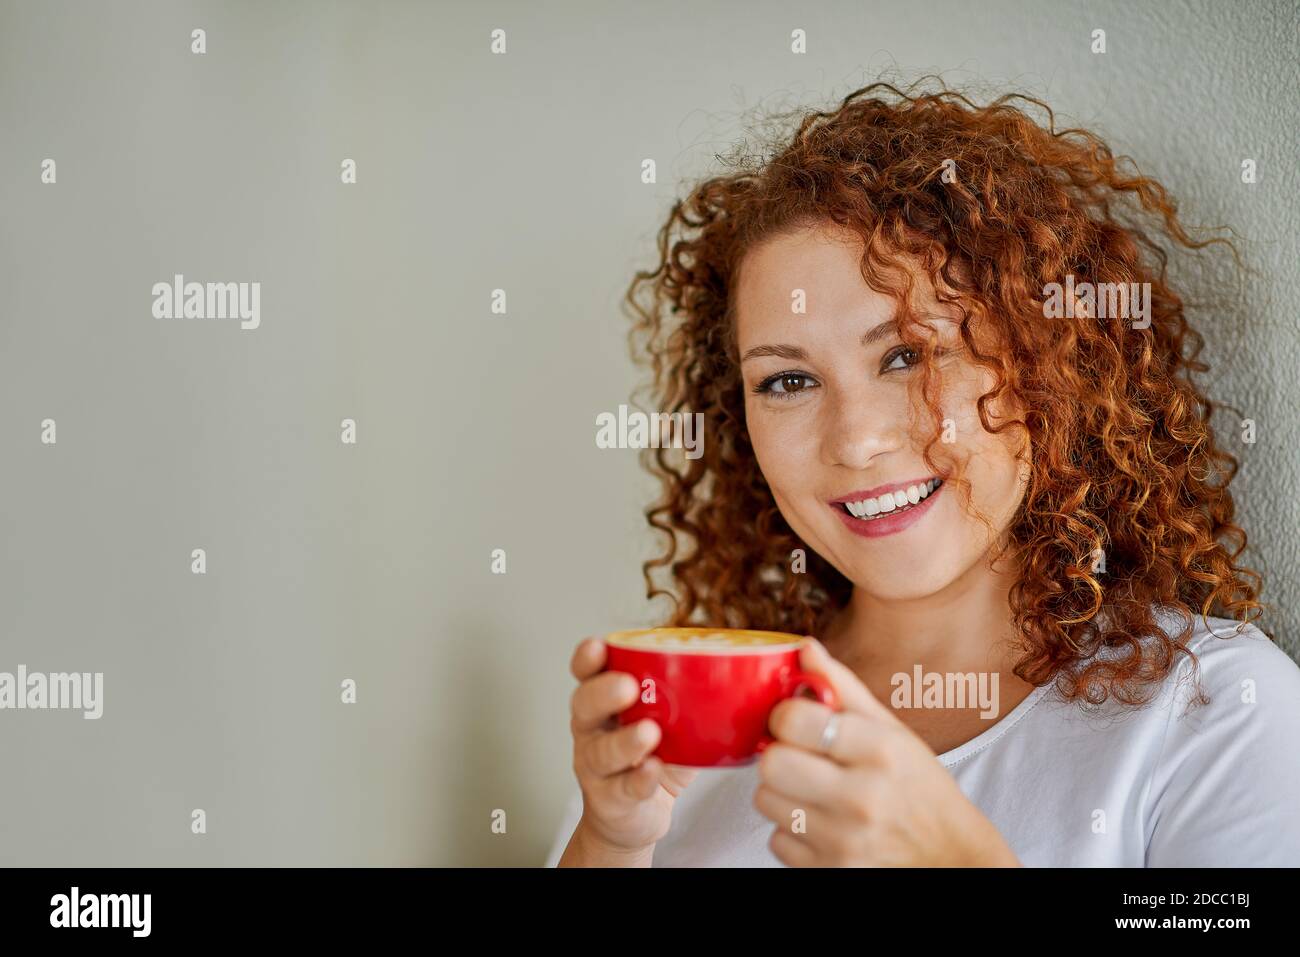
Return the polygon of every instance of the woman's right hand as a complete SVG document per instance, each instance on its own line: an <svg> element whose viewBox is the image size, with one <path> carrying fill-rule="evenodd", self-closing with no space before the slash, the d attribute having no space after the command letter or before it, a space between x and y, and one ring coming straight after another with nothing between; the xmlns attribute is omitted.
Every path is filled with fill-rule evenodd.
<svg viewBox="0 0 1300 957"><path fill-rule="evenodd" d="M607 653L604 641L590 637L579 643L571 659L571 671L580 684L571 697L571 730L574 741L574 768L583 796L583 814L574 836L592 857L629 858L648 856L669 828L672 807L677 796L698 773L696 769L669 766L652 755L662 736L657 722L649 718L626 726L618 724L617 715L636 702L641 690L634 676L623 672L604 671Z"/></svg>

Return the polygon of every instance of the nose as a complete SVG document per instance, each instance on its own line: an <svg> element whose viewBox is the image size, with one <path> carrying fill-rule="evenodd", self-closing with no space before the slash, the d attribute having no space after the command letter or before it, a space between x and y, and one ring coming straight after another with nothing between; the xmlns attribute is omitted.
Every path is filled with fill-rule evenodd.
<svg viewBox="0 0 1300 957"><path fill-rule="evenodd" d="M824 404L820 449L822 462L829 466L839 466L856 470L865 470L877 456L902 449L906 440L905 425L897 411L885 403L871 400L864 390L840 390Z"/></svg>

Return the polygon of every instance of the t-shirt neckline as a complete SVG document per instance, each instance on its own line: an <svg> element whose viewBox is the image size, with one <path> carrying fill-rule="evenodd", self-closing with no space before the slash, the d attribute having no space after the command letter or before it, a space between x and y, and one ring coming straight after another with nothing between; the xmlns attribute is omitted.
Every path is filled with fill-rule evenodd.
<svg viewBox="0 0 1300 957"><path fill-rule="evenodd" d="M1009 712L994 724L966 742L938 755L937 759L946 767L951 767L980 750L988 746L1003 735L1037 704L1052 687L1052 681L1035 688Z"/></svg>

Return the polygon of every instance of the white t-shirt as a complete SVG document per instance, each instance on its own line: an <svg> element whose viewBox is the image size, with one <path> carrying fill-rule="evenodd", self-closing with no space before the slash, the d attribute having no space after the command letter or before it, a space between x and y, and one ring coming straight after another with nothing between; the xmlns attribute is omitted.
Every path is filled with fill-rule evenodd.
<svg viewBox="0 0 1300 957"><path fill-rule="evenodd" d="M1234 635L1238 621L1198 617L1188 645L1199 659L1201 684L1211 703L1184 711L1195 692L1189 659L1182 655L1155 699L1141 709L1122 709L1110 702L1092 716L1058 696L1051 683L1038 687L1003 718L968 742L937 756L969 799L994 823L1022 863L1028 866L1300 866L1300 666L1252 625ZM759 781L756 763L737 768L703 769L675 801L670 830L655 847L653 867L783 867L767 846L776 825L761 815L751 803ZM556 866L582 813L581 792L575 787L545 866Z"/></svg>

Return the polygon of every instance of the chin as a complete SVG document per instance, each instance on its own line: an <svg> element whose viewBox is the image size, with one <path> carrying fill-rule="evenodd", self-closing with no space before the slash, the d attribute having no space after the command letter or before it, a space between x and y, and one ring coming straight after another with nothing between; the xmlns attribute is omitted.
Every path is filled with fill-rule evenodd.
<svg viewBox="0 0 1300 957"><path fill-rule="evenodd" d="M848 555L843 572L855 586L883 600L907 600L924 598L940 592L960 576L960 549L952 549L954 543L933 537L905 543L900 540L895 548L886 545L868 557L862 554Z"/></svg>
<svg viewBox="0 0 1300 957"><path fill-rule="evenodd" d="M873 572L865 569L857 570L851 580L855 586L883 601L903 601L924 599L939 592L951 582L952 578L942 573L936 574L932 568L930 574L920 576L906 573L895 566Z"/></svg>

